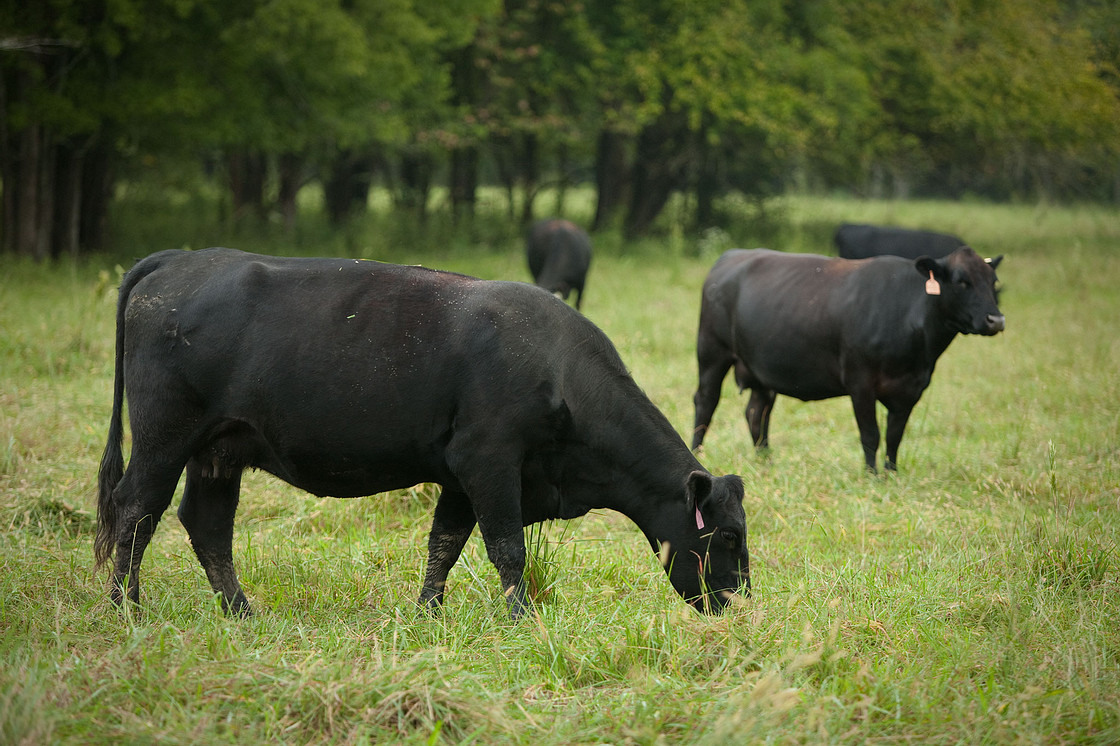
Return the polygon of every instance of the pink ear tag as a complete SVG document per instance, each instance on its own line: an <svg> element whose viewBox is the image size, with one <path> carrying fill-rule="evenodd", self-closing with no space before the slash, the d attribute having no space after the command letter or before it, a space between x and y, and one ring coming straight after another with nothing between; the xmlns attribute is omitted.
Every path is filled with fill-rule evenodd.
<svg viewBox="0 0 1120 746"><path fill-rule="evenodd" d="M935 296L940 295L941 292L939 284L933 277L933 272L930 271L928 279L925 284L925 291L928 295Z"/></svg>
<svg viewBox="0 0 1120 746"><path fill-rule="evenodd" d="M704 529L704 524L703 519L700 511L698 507L696 507L695 512L695 517L697 529Z"/></svg>

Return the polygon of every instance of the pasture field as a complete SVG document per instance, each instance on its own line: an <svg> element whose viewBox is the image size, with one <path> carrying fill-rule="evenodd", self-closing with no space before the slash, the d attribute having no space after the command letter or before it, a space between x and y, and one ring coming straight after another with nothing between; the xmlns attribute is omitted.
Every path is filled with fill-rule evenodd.
<svg viewBox="0 0 1120 746"><path fill-rule="evenodd" d="M245 478L235 538L235 560L256 615L248 620L224 618L175 516L173 501L145 558L140 609L117 610L92 566L95 479L110 414L116 267L152 250L184 244L152 239L141 249L46 268L0 256L0 743L382 743L683 744L1118 743L1120 727L1120 212L1112 208L790 199L764 232L749 225L693 243L677 236L633 246L602 237L589 276L583 311L611 336L638 382L683 435L691 429L695 330L701 281L718 252L733 245L828 251L830 231L842 220L896 223L955 231L985 255L1001 254L1007 332L993 338L960 337L946 351L901 443L898 475L865 474L854 419L846 399L809 404L778 398L767 458L754 454L741 413L746 402L728 381L701 459L713 471L744 476L754 596L721 617L704 618L680 602L635 526L603 510L529 534L539 617L511 623L477 533L452 573L443 618L420 617L415 607L435 493L431 485L352 501L312 498L257 472ZM519 239L501 235L443 251L347 242L346 251L497 278L528 279ZM266 244L208 239L255 250Z"/></svg>

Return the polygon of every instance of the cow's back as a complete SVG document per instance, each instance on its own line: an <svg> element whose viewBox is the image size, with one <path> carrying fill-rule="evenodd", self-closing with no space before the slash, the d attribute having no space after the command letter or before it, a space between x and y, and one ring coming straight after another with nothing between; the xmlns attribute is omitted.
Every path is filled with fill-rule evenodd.
<svg viewBox="0 0 1120 746"><path fill-rule="evenodd" d="M946 256L965 244L962 239L954 235L940 232L863 224L842 224L833 237L840 258L862 259L888 255L914 259L924 256L939 258Z"/></svg>
<svg viewBox="0 0 1120 746"><path fill-rule="evenodd" d="M712 303L722 308L721 315L740 328L745 324L752 330L752 336L770 336L772 330L816 338L834 334L837 315L833 307L842 300L848 277L860 266L855 263L840 262L825 256L806 254L790 254L764 249L743 250L737 249L725 253L713 267L704 288L704 304Z"/></svg>
<svg viewBox="0 0 1120 746"><path fill-rule="evenodd" d="M511 438L539 436L516 430L521 425L530 429L557 400L568 370L616 364L617 355L599 330L556 298L526 283L484 281L450 273L357 260L264 257L222 249L161 255L156 268L136 266L148 274L133 288L126 311L126 380L134 429L172 427L176 421L211 422L216 429L240 423L255 434L256 464L311 492L368 494L421 481L447 481L447 466L438 448L416 449L414 443L447 443L457 423L494 421L493 428L508 428ZM329 490L312 476L326 460L350 476L333 478ZM599 361L586 351L600 347Z"/></svg>
<svg viewBox="0 0 1120 746"><path fill-rule="evenodd" d="M436 352L445 369L464 357L475 367L490 365L480 358L484 346L517 354L517 360L502 361L515 367L529 365L534 356L522 353L532 345L548 346L566 333L600 334L594 326L539 289L522 283L487 281L453 273L365 260L271 257L219 249L157 255L161 265L136 285L127 304L128 338L132 347L159 347L159 354L173 359L178 354L196 362L219 361L228 368L231 361L249 370L275 363L282 378L286 369L313 376L372 377L387 381L421 374L430 377L439 372L423 368Z"/></svg>

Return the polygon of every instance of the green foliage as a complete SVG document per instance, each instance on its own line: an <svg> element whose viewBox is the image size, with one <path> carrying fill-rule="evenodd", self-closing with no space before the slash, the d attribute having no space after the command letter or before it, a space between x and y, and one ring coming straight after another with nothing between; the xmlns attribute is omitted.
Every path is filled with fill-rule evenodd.
<svg viewBox="0 0 1120 746"><path fill-rule="evenodd" d="M437 4L400 0L252 0L118 0L110 4L55 0L0 4L0 84L5 92L0 167L8 191L0 247L40 257L103 247L104 194L117 178L176 178L200 194L216 187L231 192L235 220L278 203L289 230L295 222L294 193L307 184L335 186L334 217L343 221L375 174L413 217L474 207L474 185L498 182L519 196L523 221L547 211L533 201L544 186L595 181L602 189L597 227L609 227L622 209L629 234L669 233L677 226L653 225L676 193L686 195L684 229L692 234L728 221L712 202L729 194L762 200L792 189L872 195L1115 200L1120 147L1120 61L1115 4L1105 2L886 0L874 3L628 0L561 3L544 0L461 0ZM434 201L433 189L442 182L451 184L451 200ZM56 216L37 221L32 205ZM602 135L620 138L602 152Z"/></svg>

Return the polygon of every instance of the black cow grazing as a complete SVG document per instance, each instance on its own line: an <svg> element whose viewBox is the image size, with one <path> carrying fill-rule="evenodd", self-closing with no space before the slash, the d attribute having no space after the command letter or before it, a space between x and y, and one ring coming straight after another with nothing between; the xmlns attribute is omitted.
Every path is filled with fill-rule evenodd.
<svg viewBox="0 0 1120 746"><path fill-rule="evenodd" d="M575 307L580 309L585 282L591 259L591 242L587 233L571 221L560 219L538 221L532 226L527 243L527 258L530 271L537 285L567 300L572 289L576 292Z"/></svg>
<svg viewBox="0 0 1120 746"><path fill-rule="evenodd" d="M232 562L232 536L242 471L257 467L317 496L355 497L430 482L442 485L429 538L427 569L418 601L424 608L439 609L448 574L477 523L515 618L530 610L522 575L526 555L522 527L539 521L580 516L595 508L615 509L635 522L664 562L672 586L700 611L720 611L737 592L750 592L742 480L734 475L715 477L703 468L667 420L635 384L606 335L577 312L529 283L483 281L451 273L358 260L268 257L224 249L160 252L138 262L122 280L118 304L113 411L100 472L95 555L99 566L115 553L110 596L138 602L141 558L185 468L186 480L178 515L211 584L227 612L250 613ZM128 468L123 468L121 410L126 391L133 442Z"/></svg>
<svg viewBox="0 0 1120 746"><path fill-rule="evenodd" d="M966 244L962 239L954 235L930 231L859 224L843 224L835 231L834 240L840 258L862 259L885 255L901 256L910 260L926 256L937 259L947 256Z"/></svg>
<svg viewBox="0 0 1120 746"><path fill-rule="evenodd" d="M930 382L935 363L957 334L996 335L1006 324L998 308L995 270L1002 257L984 261L966 246L941 259L885 257L857 261L766 250L729 250L718 259L704 283L697 346L699 385L695 395L695 425L692 448L700 447L720 397L721 382L732 366L740 389L752 389L745 413L754 444L762 449L768 445L768 424L777 393L808 401L850 395L868 468L874 472L880 437L876 416L876 400L888 409L885 468L896 470L898 447L911 411Z"/></svg>

